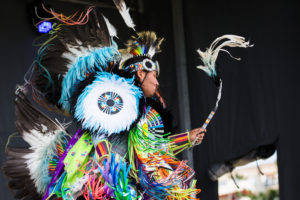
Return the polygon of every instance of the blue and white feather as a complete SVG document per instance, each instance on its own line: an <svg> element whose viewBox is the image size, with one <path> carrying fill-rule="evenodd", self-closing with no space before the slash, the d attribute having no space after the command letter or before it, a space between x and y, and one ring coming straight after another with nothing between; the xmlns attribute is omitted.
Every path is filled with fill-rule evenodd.
<svg viewBox="0 0 300 200"><path fill-rule="evenodd" d="M100 135L106 134L108 136L114 133L119 133L129 129L132 123L137 119L139 111L138 112L139 101L142 96L142 92L141 89L133 84L134 80L132 79L126 79L114 74L112 74L105 72L98 72L93 83L87 86L78 98L75 108L74 117L82 123L82 127Z"/></svg>
<svg viewBox="0 0 300 200"><path fill-rule="evenodd" d="M98 48L90 49L82 48L77 46L75 47L69 46L68 48L70 52L64 54L63 57L64 57L70 60L74 60L69 66L69 70L64 76L62 83L62 89L61 96L59 100L59 103L65 110L70 111L70 107L69 100L73 93L76 88L77 83L86 79L88 74L98 71L105 71L109 63L113 62L117 62L122 58L115 43L113 41L113 46L107 47ZM77 57L76 61L73 57Z"/></svg>

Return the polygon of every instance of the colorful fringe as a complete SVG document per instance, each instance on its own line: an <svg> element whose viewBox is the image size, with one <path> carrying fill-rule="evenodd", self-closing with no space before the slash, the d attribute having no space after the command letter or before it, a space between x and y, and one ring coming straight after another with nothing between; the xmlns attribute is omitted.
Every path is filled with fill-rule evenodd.
<svg viewBox="0 0 300 200"><path fill-rule="evenodd" d="M166 199L164 198L173 199L193 199L190 195L200 193L199 189L194 188L196 182L191 180L195 172L190 167L186 165L186 161L178 161L169 150L170 146L170 139L166 139L161 136L149 132L138 125L138 126L130 131L129 138L129 157L130 163L133 167L131 174L141 185L148 197L149 196L158 199ZM192 187L188 187L190 183L192 183Z"/></svg>
<svg viewBox="0 0 300 200"><path fill-rule="evenodd" d="M65 167L64 172L50 190L51 194L48 199L55 194L63 199L71 199L83 196L86 200L99 199L99 200L112 198L118 200L127 200L146 199L150 198L155 199L168 199L172 200L195 199L193 196L201 191L195 188L196 181L192 179L194 172L186 163L188 161L178 161L170 151L170 147L185 141L187 135L178 134L177 137L172 136L166 139L159 135L150 132L138 126L130 131L129 136L129 160L131 165L127 166L127 162L112 153L109 158L105 158L102 164L98 164L97 153L97 146L95 149L89 133L85 132L78 140L69 151L64 161ZM139 183L141 187L142 197L134 186ZM129 173L135 179L134 181L130 178ZM107 151L109 151L109 144L104 142L103 144L108 144Z"/></svg>
<svg viewBox="0 0 300 200"><path fill-rule="evenodd" d="M38 27L38 25L45 21L49 21L55 19L59 22L53 24L52 26L52 30L47 34L42 36L42 37L46 36L49 38L41 44L35 44L36 42L35 43L34 41L35 46L41 46L39 50L41 50L44 46L48 44L54 39L57 37L57 33L61 28L61 26L66 26L83 25L87 23L89 19L89 14L93 9L93 7L89 7L78 15L78 11L73 14L69 16L65 16L61 13L58 13L54 12L51 8L50 10L46 9L44 5L42 4L44 10L53 16L54 17L49 18L45 18L39 17L36 12L36 15L42 20L34 26ZM39 37L35 40L37 40L41 39L41 37ZM78 17L77 18L77 19L74 18Z"/></svg>
<svg viewBox="0 0 300 200"><path fill-rule="evenodd" d="M68 152L66 156L63 160L64 166L64 171L61 175L50 188L50 194L43 198L46 199L51 199L55 194L57 198L68 199L75 199L82 195L86 200L103 199L108 199L112 198L118 200L135 200L139 197L134 187L135 183L129 180L128 176L131 166L121 159L118 159L115 154L111 153L109 159L105 158L101 166L95 158L97 157L97 150L94 146L89 132L84 132ZM110 152L108 142L103 142L108 145L106 150Z"/></svg>
<svg viewBox="0 0 300 200"><path fill-rule="evenodd" d="M86 163L86 166L90 166L88 170L83 170L77 169L85 174L81 179L85 181L84 186L81 193L86 200L95 199L99 200L106 199L110 199L112 198L118 200L135 200L138 198L137 193L133 186L130 183L128 177L130 166L127 167L127 164L121 160L118 160L112 152L110 160L105 159L101 166L97 161L93 160Z"/></svg>
<svg viewBox="0 0 300 200"><path fill-rule="evenodd" d="M53 158L49 160L48 169L49 176L53 177L57 166L59 162L59 161L63 154L66 149L68 143L67 138L63 138L63 142L61 143L57 143L56 146L56 150L57 154L52 157Z"/></svg>
<svg viewBox="0 0 300 200"><path fill-rule="evenodd" d="M98 164L98 168L103 177L105 181L104 187L105 186L105 190L110 196L111 197L117 200L134 200L138 198L135 190L131 184L129 182L128 175L131 167L130 164L127 168L127 163L121 160L116 159L115 154L112 153L109 162L106 158L103 163L103 166L101 166L97 163Z"/></svg>
<svg viewBox="0 0 300 200"><path fill-rule="evenodd" d="M170 151L175 155L176 155L186 149L193 146L192 145L190 141L189 131L184 133L178 134L170 136L169 135L170 143Z"/></svg>
<svg viewBox="0 0 300 200"><path fill-rule="evenodd" d="M78 17L77 14L78 14L78 11L74 13L75 14L69 16L65 16L61 13L57 13L51 9L50 10L46 9L44 5L42 4L44 10L50 14L53 15L53 18L43 19L45 20L49 20L55 18L62 23L68 25L82 25L87 23L89 19L89 14L93 9L94 7L91 6L86 9L86 11L80 13L80 14ZM77 18L78 19L75 19L76 17L77 16Z"/></svg>

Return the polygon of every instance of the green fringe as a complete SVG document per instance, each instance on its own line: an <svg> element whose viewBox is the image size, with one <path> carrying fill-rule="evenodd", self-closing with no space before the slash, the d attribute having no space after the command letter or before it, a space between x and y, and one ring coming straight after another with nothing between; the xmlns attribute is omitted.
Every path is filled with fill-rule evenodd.
<svg viewBox="0 0 300 200"><path fill-rule="evenodd" d="M130 173L131 176L138 182L139 182L138 174L138 170L135 161L135 152L139 153L140 152L148 153L152 154L156 153L160 151L163 154L167 153L168 154L170 153L163 150L167 149L170 142L170 138L164 138L164 136L166 136L170 134L171 133L168 133L164 135L160 135L152 133L146 130L142 127L143 126L138 125L132 129L129 133L128 142L129 162L132 167ZM170 154L170 156L174 157L174 155Z"/></svg>

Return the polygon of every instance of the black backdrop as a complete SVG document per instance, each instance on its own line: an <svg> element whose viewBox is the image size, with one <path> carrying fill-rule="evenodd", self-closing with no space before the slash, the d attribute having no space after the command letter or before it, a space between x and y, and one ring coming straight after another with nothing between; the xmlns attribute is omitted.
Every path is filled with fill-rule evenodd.
<svg viewBox="0 0 300 200"><path fill-rule="evenodd" d="M183 1L182 5L185 40L191 116L193 129L200 126L214 104L217 92L211 81L200 71L195 68L201 62L195 50L199 48L203 50L217 37L227 33L242 35L256 45L252 48L246 49L229 49L235 57L242 57L241 61L232 60L229 56L221 53L219 63L224 84L223 97L218 111L209 128L204 143L194 149L194 162L199 186L202 190L199 196L202 200L217 199L217 183L209 180L207 174L207 167L212 163L231 159L241 155L258 146L267 144L276 143L278 152L278 158L280 189L280 198L284 200L297 199L297 193L299 176L298 171L300 165L298 159L299 147L298 115L299 109L297 105L299 101L298 77L299 69L298 59L299 31L299 6L297 1L276 2L272 1L208 1L191 0ZM0 87L1 101L0 132L1 136L0 145L1 150L0 165L4 160L4 147L8 137L14 130L13 92L16 84L23 84L23 76L33 59L36 51L31 45L33 39L37 36L33 31L32 22L28 19L27 2L14 0L1 4L0 17L1 37L1 82ZM144 0L143 5L143 13L133 12L139 30L151 29L156 31L160 35L166 37L162 52L158 57L162 70L160 80L160 85L167 104L172 110L177 121L180 114L177 109L179 101L176 80L176 71L174 58L175 52L172 13L172 0ZM103 9L104 14L110 18L112 23L118 28L120 37L124 42L127 38L129 33L115 9ZM1 199L13 199L5 184L6 178L1 173L0 178ZM51 1L55 9L72 11L82 6Z"/></svg>

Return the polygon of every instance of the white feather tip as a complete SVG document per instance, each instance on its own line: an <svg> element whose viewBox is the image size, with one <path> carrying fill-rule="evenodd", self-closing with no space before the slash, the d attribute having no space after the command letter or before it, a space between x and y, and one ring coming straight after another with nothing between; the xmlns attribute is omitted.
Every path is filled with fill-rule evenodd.
<svg viewBox="0 0 300 200"><path fill-rule="evenodd" d="M118 39L117 32L117 31L115 27L111 24L107 18L103 16L107 26L109 33L112 38L115 37L117 37Z"/></svg>
<svg viewBox="0 0 300 200"><path fill-rule="evenodd" d="M246 48L255 46L248 41L245 41L245 38L240 36L227 34L217 38L213 42L210 46L210 47L205 50L207 51L201 51L200 49L196 50L205 66L197 66L198 69L201 69L205 71L207 70L206 67L214 69L215 63L217 58L220 51L223 51L229 54L232 58L237 60L241 60L241 58L237 58L232 56L229 51L223 48L226 47L235 47ZM219 43L223 40L226 40L221 43Z"/></svg>
<svg viewBox="0 0 300 200"><path fill-rule="evenodd" d="M128 27L133 29L135 32L135 25L131 17L129 12L129 8L127 8L127 7L124 0L113 0L123 19Z"/></svg>

